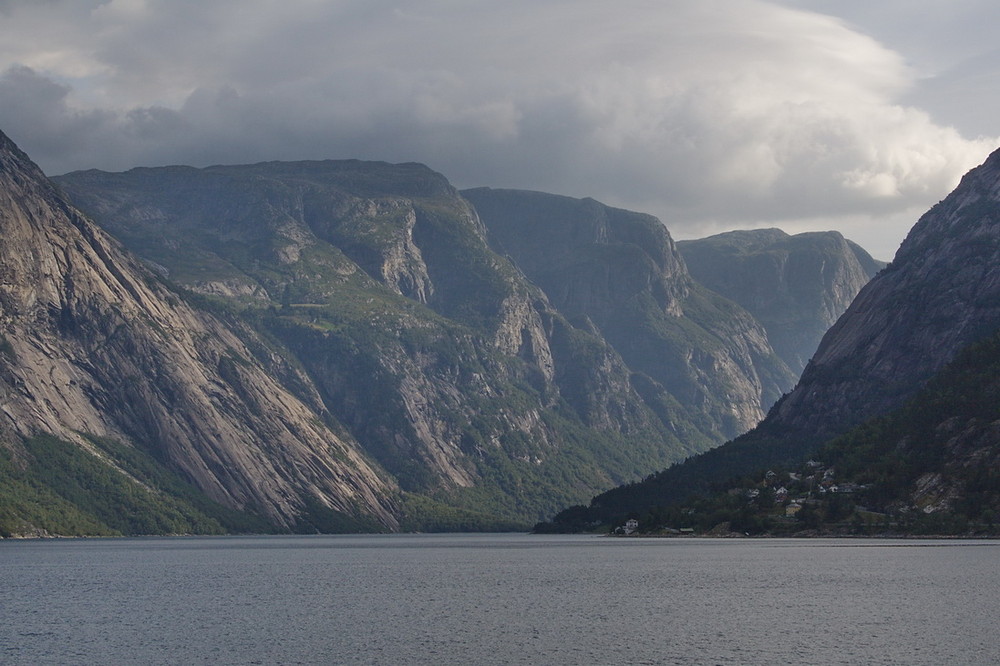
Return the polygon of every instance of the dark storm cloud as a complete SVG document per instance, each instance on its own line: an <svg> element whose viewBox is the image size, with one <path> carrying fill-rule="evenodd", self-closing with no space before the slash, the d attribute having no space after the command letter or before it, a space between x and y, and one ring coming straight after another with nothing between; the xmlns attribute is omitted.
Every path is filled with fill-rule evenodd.
<svg viewBox="0 0 1000 666"><path fill-rule="evenodd" d="M76 110L69 107L66 101L71 89L67 86L58 84L26 67L14 65L0 76L0 117L5 131L32 151L33 158L40 162L71 163L80 162L101 149L100 138L116 123L115 113L99 110Z"/></svg>
<svg viewBox="0 0 1000 666"><path fill-rule="evenodd" d="M633 0L619 4L595 0L425 1L343 0L339 2L231 0L203 3L154 0L9 5L0 36L0 126L51 173L83 168L125 169L135 165L232 163L276 159L359 158L425 162L461 186L523 187L596 198L660 215L674 232L688 236L725 227L780 223L833 225L837 220L914 215L947 192L961 173L985 157L994 140L973 141L900 100L918 88L918 76L902 57L839 20L755 0Z"/></svg>

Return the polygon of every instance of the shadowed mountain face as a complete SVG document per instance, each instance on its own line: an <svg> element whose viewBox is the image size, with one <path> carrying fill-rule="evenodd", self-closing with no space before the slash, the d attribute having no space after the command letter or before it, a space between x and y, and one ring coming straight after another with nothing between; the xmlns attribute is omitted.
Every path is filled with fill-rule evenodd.
<svg viewBox="0 0 1000 666"><path fill-rule="evenodd" d="M319 513L346 526L391 529L398 525L395 482L369 462L354 439L324 414L306 376L271 357L257 335L186 304L75 209L11 141L0 134L0 347L0 427L4 441L0 467L8 484L2 515L32 527L31 512L39 502L74 503L65 487L54 488L24 475L46 462L26 443L40 436L54 436L83 447L92 463L107 466L103 474L130 488L126 494L160 495L151 482L96 444L97 440L116 440L146 454L169 475L222 506L255 514L275 528L307 528ZM275 375L301 383L300 395L293 395ZM191 529L182 520L175 529Z"/></svg>
<svg viewBox="0 0 1000 666"><path fill-rule="evenodd" d="M611 327L614 312L593 310L593 317L561 294L554 303L545 284L528 281L517 259L493 251L478 213L443 177L421 165L350 162L269 163L237 167L137 169L126 173L78 172L55 179L72 200L170 282L180 286L202 305L265 339L275 360L299 371L290 387L309 391L318 404L408 496L407 507L449 507L523 522L702 450L753 424L789 376L767 347L761 330L744 311L690 283L663 228L640 215L641 225L612 232L646 234L616 243L603 259L604 282L589 285L607 302L638 296L637 314L654 318L655 336L640 341L638 350L621 343L627 322ZM716 329L691 323L682 312L692 303L719 318ZM741 357L730 360L724 341L733 329L724 318L739 316ZM745 381L742 373L754 371L754 355L770 358L774 367ZM584 264L603 251L599 244L582 246ZM732 389L727 399L710 398L716 384ZM655 255L638 257L637 247L648 246ZM660 345L670 335L682 341L673 347ZM671 373L677 367L688 373L678 382Z"/></svg>
<svg viewBox="0 0 1000 666"><path fill-rule="evenodd" d="M593 511L605 515L683 500L691 493L707 491L711 485L767 467L806 459L824 443L869 419L898 409L966 348L1000 331L1000 150L965 176L955 191L920 218L900 248L893 262L863 288L848 309L827 333L794 390L775 405L765 420L754 430L729 443L658 474L645 483L614 490L594 499ZM980 424L950 421L946 413L935 413L925 420L946 432L960 433L954 438L928 438L943 467L954 463L964 441L990 435L991 429ZM964 409L937 395L923 397L935 409ZM887 436L902 441L906 423L896 423ZM851 440L879 451L871 435ZM974 376L960 383L993 385ZM853 452L838 450L842 459L859 459ZM937 473L932 468L914 465L922 475ZM978 419L990 411L976 408L970 411ZM975 391L967 391L970 400L976 400Z"/></svg>
<svg viewBox="0 0 1000 666"><path fill-rule="evenodd" d="M535 192L481 188L462 192L474 205L488 231L493 248L511 258L569 320L595 327L620 353L629 366L662 384L702 423L724 437L732 437L754 426L773 402L794 383L793 375L772 350L763 327L744 310L693 281L666 228L653 216L611 208L589 199L581 200Z"/></svg>
<svg viewBox="0 0 1000 666"><path fill-rule="evenodd" d="M775 426L826 434L840 432L868 417L898 406L966 346L992 334L1000 325L1000 151L966 175L955 191L921 217L902 244L893 262L863 289L847 311L827 333L795 391L777 407L771 419Z"/></svg>
<svg viewBox="0 0 1000 666"><path fill-rule="evenodd" d="M682 241L677 244L692 276L702 284L739 304L753 315L766 328L768 339L775 351L797 375L801 373L825 333L847 308L861 289L885 264L872 259L868 253L836 232L811 232L791 236L777 229L730 232L698 240Z"/></svg>

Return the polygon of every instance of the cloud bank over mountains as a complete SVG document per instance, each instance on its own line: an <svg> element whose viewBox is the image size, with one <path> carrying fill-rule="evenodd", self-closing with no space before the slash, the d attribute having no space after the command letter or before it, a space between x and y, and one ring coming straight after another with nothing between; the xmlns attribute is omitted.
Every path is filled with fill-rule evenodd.
<svg viewBox="0 0 1000 666"><path fill-rule="evenodd" d="M196 165L302 159L351 158L425 162L458 185L530 188L595 199L659 215L676 236L691 237L736 227L837 228L887 259L917 215L952 189L962 173L981 162L998 143L996 136L967 136L920 105L928 90L948 89L946 78L927 83L926 62L915 64L843 19L763 0L629 0L615 4L601 0L419 1L220 0L210 3L145 0L0 2L0 126L50 174L91 167L114 170L177 163ZM989 54L972 54L981 71L991 71ZM945 63L954 71L969 71L959 63Z"/></svg>

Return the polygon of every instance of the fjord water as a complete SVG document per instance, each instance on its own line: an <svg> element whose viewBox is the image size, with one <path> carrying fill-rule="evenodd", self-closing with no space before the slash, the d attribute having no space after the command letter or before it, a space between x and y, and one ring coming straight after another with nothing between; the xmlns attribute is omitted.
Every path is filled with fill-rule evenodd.
<svg viewBox="0 0 1000 666"><path fill-rule="evenodd" d="M0 664L589 664L986 664L1000 661L996 631L1000 608L1000 542L976 541L620 539L574 536L479 535L389 535L377 536L247 537L0 541L0 573L4 586L0 611Z"/></svg>

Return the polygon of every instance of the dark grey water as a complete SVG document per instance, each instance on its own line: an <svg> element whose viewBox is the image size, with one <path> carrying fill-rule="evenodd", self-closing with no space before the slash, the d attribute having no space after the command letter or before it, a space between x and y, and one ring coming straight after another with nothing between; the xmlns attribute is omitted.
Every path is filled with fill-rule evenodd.
<svg viewBox="0 0 1000 666"><path fill-rule="evenodd" d="M386 536L187 538L0 542L0 664L943 664L1000 663L1000 543L967 541L749 540L646 540L524 535L398 535Z"/></svg>

